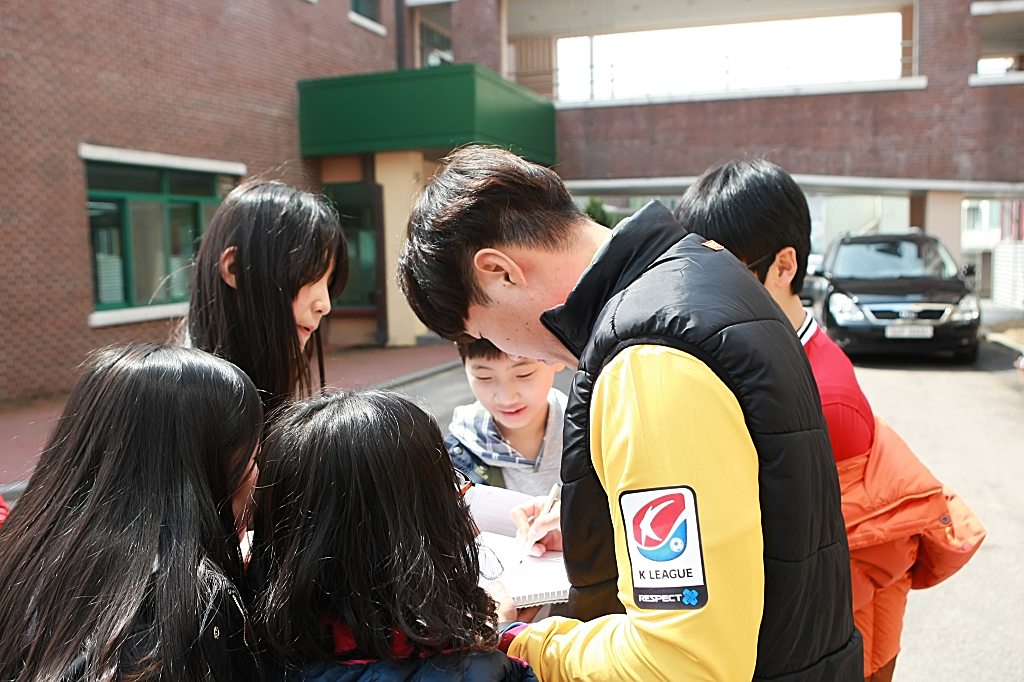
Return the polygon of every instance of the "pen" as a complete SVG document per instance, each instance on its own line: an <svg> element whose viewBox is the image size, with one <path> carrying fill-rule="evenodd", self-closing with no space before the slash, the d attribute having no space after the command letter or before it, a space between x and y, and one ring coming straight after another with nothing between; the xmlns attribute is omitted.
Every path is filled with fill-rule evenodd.
<svg viewBox="0 0 1024 682"><path fill-rule="evenodd" d="M552 487L550 492L540 512L534 520L550 512L554 504L559 499L561 488L561 484L556 482ZM527 535L527 541L523 548L523 552L519 564L520 565L525 561L536 541L530 541Z"/></svg>

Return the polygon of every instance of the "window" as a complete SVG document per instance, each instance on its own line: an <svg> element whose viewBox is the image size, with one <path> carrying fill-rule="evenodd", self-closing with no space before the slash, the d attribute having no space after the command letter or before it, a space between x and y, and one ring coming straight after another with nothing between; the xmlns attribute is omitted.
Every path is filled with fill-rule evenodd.
<svg viewBox="0 0 1024 682"><path fill-rule="evenodd" d="M380 22L379 7L379 0L351 0L351 10L354 12L375 22Z"/></svg>
<svg viewBox="0 0 1024 682"><path fill-rule="evenodd" d="M931 277L949 279L957 276L958 272L955 262L941 243L932 241L887 240L875 242L853 242L840 245L832 270L836 278L874 279Z"/></svg>
<svg viewBox="0 0 1024 682"><path fill-rule="evenodd" d="M93 254L94 300L96 311L185 301L189 298L190 268L201 238L223 196L234 186L234 177L208 173L89 161L86 165L88 192L88 210Z"/></svg>
<svg viewBox="0 0 1024 682"><path fill-rule="evenodd" d="M970 74L968 80L971 86L1024 83L1024 12L1022 2L972 2L971 7L971 14L978 17L977 22L980 28L980 42L979 57L975 74Z"/></svg>
<svg viewBox="0 0 1024 682"><path fill-rule="evenodd" d="M451 4L443 4L417 8L418 26L418 68L425 68L455 63L451 39Z"/></svg>
<svg viewBox="0 0 1024 682"><path fill-rule="evenodd" d="M360 307L375 307L377 297L376 284L376 236L369 207L363 207L357 213L349 209L342 218L349 256L350 270L349 279L345 289L340 298L333 303L344 308Z"/></svg>
<svg viewBox="0 0 1024 682"><path fill-rule="evenodd" d="M425 67L435 67L444 64L454 64L454 57L451 44L451 40L449 36L425 23L420 23L420 30L421 64Z"/></svg>
<svg viewBox="0 0 1024 682"><path fill-rule="evenodd" d="M362 183L325 184L324 193L339 215L347 243L349 260L349 276L345 289L339 298L332 301L332 306L339 308L372 310L376 308L378 295L377 258L377 234L373 218L373 196Z"/></svg>

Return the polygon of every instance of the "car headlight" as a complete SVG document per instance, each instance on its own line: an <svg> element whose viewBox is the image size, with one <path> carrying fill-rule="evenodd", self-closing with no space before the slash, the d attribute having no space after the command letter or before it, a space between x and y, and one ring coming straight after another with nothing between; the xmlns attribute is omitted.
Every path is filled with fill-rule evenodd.
<svg viewBox="0 0 1024 682"><path fill-rule="evenodd" d="M842 325L865 320L865 314L851 297L841 293L833 293L829 299L829 310L837 324Z"/></svg>
<svg viewBox="0 0 1024 682"><path fill-rule="evenodd" d="M954 310L950 319L954 321L974 321L979 319L980 315L980 309L978 297L973 294L966 294L960 301L958 305Z"/></svg>

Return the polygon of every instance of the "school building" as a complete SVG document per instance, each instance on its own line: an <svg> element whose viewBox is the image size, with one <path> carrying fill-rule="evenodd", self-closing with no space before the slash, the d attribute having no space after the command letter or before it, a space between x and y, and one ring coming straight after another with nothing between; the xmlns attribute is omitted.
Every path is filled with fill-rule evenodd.
<svg viewBox="0 0 1024 682"><path fill-rule="evenodd" d="M731 158L765 156L793 173L811 197L819 243L840 229L867 230L918 227L941 236L956 254L976 262L994 297L1024 305L1024 163L1024 3L1020 0L831 0L594 0L171 0L159 4L87 0L58 6L25 0L5 0L0 21L0 405L67 391L88 351L116 342L166 339L187 308L190 260L221 198L244 176L266 175L326 194L343 217L352 257L350 285L324 323L328 345L409 345L431 341L395 286L394 273L410 205L443 156L457 145L479 142L502 145L557 170L581 201L596 196L623 214L648 197L676 198L704 168ZM833 16L898 15L899 67L885 79L806 82L640 91L621 78L611 92L605 87L608 69L596 50L609 37L700 27L717 27ZM586 43L590 63L568 62Z"/></svg>

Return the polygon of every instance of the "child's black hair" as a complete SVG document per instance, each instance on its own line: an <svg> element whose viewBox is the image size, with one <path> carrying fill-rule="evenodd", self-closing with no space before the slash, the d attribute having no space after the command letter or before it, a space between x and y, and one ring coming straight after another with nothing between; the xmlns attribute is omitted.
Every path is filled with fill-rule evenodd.
<svg viewBox="0 0 1024 682"><path fill-rule="evenodd" d="M447 651L496 646L496 613L493 601L480 586L475 526L459 493L456 476L436 422L409 399L392 392L369 390L313 398L288 407L273 424L261 457L255 521L256 539L253 562L263 586L256 610L257 636L281 662L294 664L337 659L326 620L335 617L350 626L356 645L347 658L394 659L394 631L401 631L417 653L428 656Z"/></svg>
<svg viewBox="0 0 1024 682"><path fill-rule="evenodd" d="M225 581L241 578L241 560L231 500L245 478L264 423L261 402L250 378L230 363L198 350L145 344L97 352L73 389L22 497L0 529L0 602L0 680L178 680L196 682L206 681L208 672L196 642L205 609Z"/></svg>
<svg viewBox="0 0 1024 682"><path fill-rule="evenodd" d="M686 230L716 241L746 263L760 263L754 272L763 284L776 254L785 247L794 247L797 259L797 271L791 283L791 292L797 295L801 291L806 272L807 259L811 249L811 219L805 195L790 175L780 167L762 159L750 161L732 161L705 171L685 193L675 211L675 216Z"/></svg>
<svg viewBox="0 0 1024 682"><path fill-rule="evenodd" d="M507 354L499 349L486 339L482 338L464 342L461 341L456 344L463 364L472 359L480 358L493 361L502 359L507 357Z"/></svg>
<svg viewBox="0 0 1024 682"><path fill-rule="evenodd" d="M322 278L335 263L329 287L331 299L340 295L348 278L347 245L337 217L323 201L309 192L302 192L280 182L256 179L243 183L228 195L211 221L196 259L186 330L192 346L218 355L241 367L260 390L268 410L293 397L297 389L306 396L312 393L309 363L314 346L322 363L319 328L304 350L299 340L292 305L301 288ZM236 287L229 286L220 274L220 259L223 251L236 247L235 264Z"/></svg>

